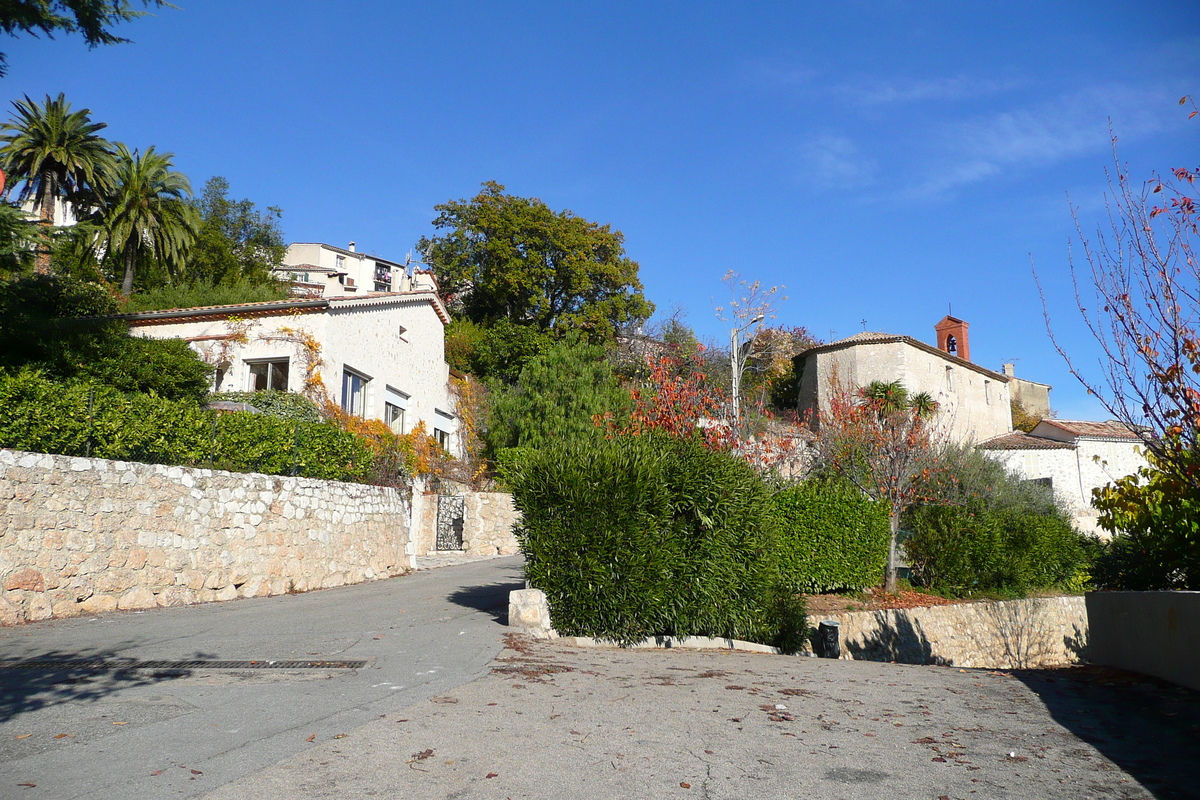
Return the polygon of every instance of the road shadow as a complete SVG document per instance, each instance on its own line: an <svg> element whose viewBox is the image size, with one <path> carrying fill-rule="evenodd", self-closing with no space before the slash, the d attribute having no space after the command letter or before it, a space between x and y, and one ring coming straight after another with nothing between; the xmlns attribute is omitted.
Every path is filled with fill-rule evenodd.
<svg viewBox="0 0 1200 800"><path fill-rule="evenodd" d="M1010 672L1039 697L1053 718L1079 738L1092 746L1140 783L1159 800L1200 798L1200 692L1136 673L1096 666L1080 666L1056 669L1014 670Z"/></svg>
<svg viewBox="0 0 1200 800"><path fill-rule="evenodd" d="M120 690L156 684L192 675L192 669L159 665L152 668L139 667L137 659L121 656L118 649L56 650L38 652L19 659L0 659L0 722L5 722L23 714L66 703L88 703L98 701ZM196 654L195 659L208 658L203 654Z"/></svg>
<svg viewBox="0 0 1200 800"><path fill-rule="evenodd" d="M451 593L448 599L455 604L483 612L491 616L493 620L502 625L508 625L508 605L510 592L526 588L523 577L518 577L476 586L463 587Z"/></svg>

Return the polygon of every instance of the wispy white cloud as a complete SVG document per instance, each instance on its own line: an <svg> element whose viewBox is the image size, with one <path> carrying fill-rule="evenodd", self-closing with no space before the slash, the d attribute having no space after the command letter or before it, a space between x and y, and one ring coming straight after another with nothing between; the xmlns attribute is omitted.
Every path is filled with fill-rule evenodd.
<svg viewBox="0 0 1200 800"><path fill-rule="evenodd" d="M973 100L1016 88L1021 84L1015 80L980 79L961 75L953 77L921 80L913 79L875 79L864 77L841 83L830 88L831 93L852 104L863 106L872 106L929 101Z"/></svg>
<svg viewBox="0 0 1200 800"><path fill-rule="evenodd" d="M959 188L1008 172L1053 165L1078 156L1104 152L1110 146L1109 125L1123 138L1138 138L1161 129L1172 120L1173 99L1166 90L1125 85L1101 85L1079 90L1029 108L1010 110L947 124L939 135L932 137L932 146L923 157L925 177L904 192L910 198L932 198L946 195Z"/></svg>
<svg viewBox="0 0 1200 800"><path fill-rule="evenodd" d="M847 184L853 184L859 187L867 186L873 183L877 172L877 165L875 161L862 155L855 144L848 138L840 136L822 136L803 144L800 149L800 165L804 179L823 188L830 188Z"/></svg>

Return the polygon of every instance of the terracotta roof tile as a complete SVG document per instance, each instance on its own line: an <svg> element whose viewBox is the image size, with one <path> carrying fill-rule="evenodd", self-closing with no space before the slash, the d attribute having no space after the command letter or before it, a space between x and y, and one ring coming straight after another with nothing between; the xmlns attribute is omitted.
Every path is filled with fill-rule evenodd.
<svg viewBox="0 0 1200 800"><path fill-rule="evenodd" d="M1134 441L1140 441L1138 434L1119 421L1113 420L1102 422L1051 419L1043 419L1042 423L1058 428L1076 436L1098 437L1124 439Z"/></svg>
<svg viewBox="0 0 1200 800"><path fill-rule="evenodd" d="M1010 433L991 438L978 445L978 449L991 450L1040 450L1063 449L1075 449L1075 444L1068 442L1063 442L1041 437L1036 437L1020 431Z"/></svg>

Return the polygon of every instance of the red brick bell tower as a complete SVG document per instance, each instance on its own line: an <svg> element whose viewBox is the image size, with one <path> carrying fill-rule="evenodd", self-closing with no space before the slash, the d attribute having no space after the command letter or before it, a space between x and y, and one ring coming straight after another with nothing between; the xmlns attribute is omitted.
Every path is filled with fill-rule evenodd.
<svg viewBox="0 0 1200 800"><path fill-rule="evenodd" d="M947 314L935 327L938 348L965 361L970 361L968 330L970 323Z"/></svg>

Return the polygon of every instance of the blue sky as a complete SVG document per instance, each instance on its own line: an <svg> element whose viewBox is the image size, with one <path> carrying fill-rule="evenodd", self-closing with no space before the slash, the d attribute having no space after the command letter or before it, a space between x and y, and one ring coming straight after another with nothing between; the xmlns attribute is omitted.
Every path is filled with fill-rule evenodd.
<svg viewBox="0 0 1200 800"><path fill-rule="evenodd" d="M993 369L1014 358L1018 376L1053 384L1052 403L1065 418L1106 416L1069 375L1047 338L1030 259L1042 278L1057 333L1083 364L1095 363L1096 350L1080 327L1068 271L1068 245L1074 233L1068 197L1089 229L1103 210L1110 122L1134 176L1200 163L1200 125L1176 104L1183 94L1200 94L1200 3L1179 2L740 2L587 3L178 0L181 7L121 27L135 43L88 51L79 39L3 41L11 69L0 85L5 100L61 93L109 125L109 138L170 151L198 190L211 175L226 176L236 196L283 208L288 241L357 242L359 249L399 259L427 232L437 203L472 196L487 179L623 231L651 300L664 312L678 307L702 337L725 341L729 328L712 311L729 296L720 280L727 270L787 288L777 323L806 326L824 340L875 329L933 341L933 325L949 310L970 322L972 360Z"/></svg>

